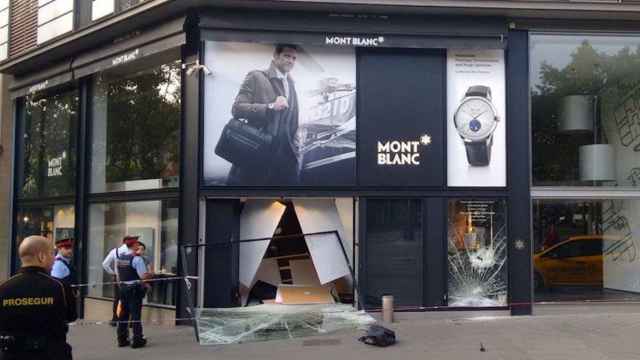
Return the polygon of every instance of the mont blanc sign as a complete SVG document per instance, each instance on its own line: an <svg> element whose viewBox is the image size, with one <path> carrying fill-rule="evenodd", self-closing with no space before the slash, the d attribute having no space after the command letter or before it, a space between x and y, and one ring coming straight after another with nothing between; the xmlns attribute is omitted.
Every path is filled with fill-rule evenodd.
<svg viewBox="0 0 640 360"><path fill-rule="evenodd" d="M340 46L368 47L376 47L380 46L385 40L383 36L360 37L356 36L325 36L325 45Z"/></svg>
<svg viewBox="0 0 640 360"><path fill-rule="evenodd" d="M424 133L418 140L402 141L397 140L389 141L377 141L377 165L385 165L416 166L420 165L421 148L429 145L432 141L430 135Z"/></svg>

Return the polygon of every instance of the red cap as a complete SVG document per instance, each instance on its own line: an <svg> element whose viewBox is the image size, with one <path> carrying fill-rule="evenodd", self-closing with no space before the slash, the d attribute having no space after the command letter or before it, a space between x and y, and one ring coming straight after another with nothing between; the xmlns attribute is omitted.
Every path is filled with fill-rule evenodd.
<svg viewBox="0 0 640 360"><path fill-rule="evenodd" d="M55 242L55 244L56 248L71 248L73 245L73 239L69 238L64 238L62 239L57 239Z"/></svg>
<svg viewBox="0 0 640 360"><path fill-rule="evenodd" d="M125 235L122 241L125 245L130 246L138 242L138 240L140 236L136 235Z"/></svg>

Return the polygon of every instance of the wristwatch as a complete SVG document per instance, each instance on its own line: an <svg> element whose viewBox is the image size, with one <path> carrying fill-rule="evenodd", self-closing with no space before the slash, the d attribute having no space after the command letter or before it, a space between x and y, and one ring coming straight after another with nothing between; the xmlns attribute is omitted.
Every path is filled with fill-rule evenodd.
<svg viewBox="0 0 640 360"><path fill-rule="evenodd" d="M468 88L455 113L454 118L454 124L466 148L467 160L471 166L489 166L491 155L491 148L493 140L493 134L497 126L499 119L496 109L492 102L490 87L480 85L476 85Z"/></svg>

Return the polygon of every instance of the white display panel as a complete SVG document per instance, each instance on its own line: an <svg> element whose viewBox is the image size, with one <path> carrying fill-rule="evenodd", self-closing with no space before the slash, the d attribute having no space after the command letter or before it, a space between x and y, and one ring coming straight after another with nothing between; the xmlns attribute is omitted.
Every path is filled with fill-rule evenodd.
<svg viewBox="0 0 640 360"><path fill-rule="evenodd" d="M240 243L239 248L240 256L239 263L239 279L240 283L248 288L250 288L273 235L287 207L276 201L270 200L250 200L246 202L240 218L240 241L265 238L268 240L245 242Z"/></svg>

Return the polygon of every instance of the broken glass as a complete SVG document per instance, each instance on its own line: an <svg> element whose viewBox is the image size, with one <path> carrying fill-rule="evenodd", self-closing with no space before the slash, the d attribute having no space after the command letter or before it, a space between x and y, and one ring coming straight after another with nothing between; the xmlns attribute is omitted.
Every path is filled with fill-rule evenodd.
<svg viewBox="0 0 640 360"><path fill-rule="evenodd" d="M503 306L507 305L507 272L506 264L507 256L506 205L504 200L452 200L449 204L448 255L448 305L459 307L480 307Z"/></svg>
<svg viewBox="0 0 640 360"><path fill-rule="evenodd" d="M339 304L300 305L263 304L262 305L234 308L211 308L199 309L197 313L197 324L199 331L201 345L217 345L300 338L330 333L341 330L355 329L363 329L376 322L372 317L363 311L357 311L351 305Z"/></svg>

